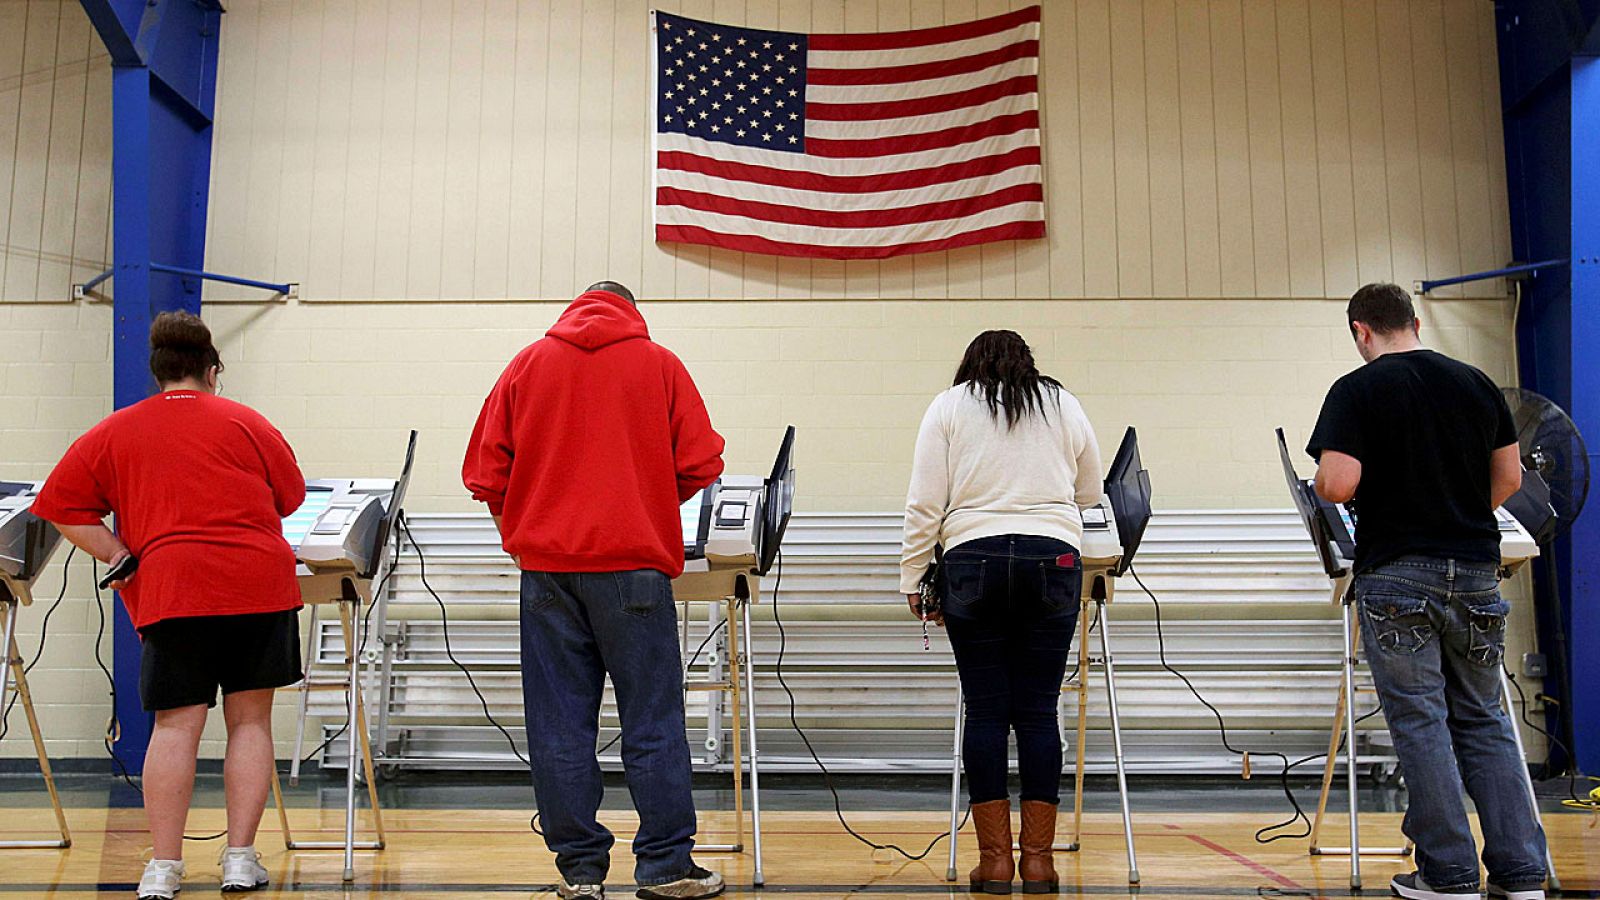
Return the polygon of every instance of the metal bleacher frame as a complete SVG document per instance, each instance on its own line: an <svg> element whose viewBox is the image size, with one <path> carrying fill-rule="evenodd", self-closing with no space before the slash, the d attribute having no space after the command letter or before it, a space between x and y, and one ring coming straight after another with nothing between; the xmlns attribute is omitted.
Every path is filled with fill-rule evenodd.
<svg viewBox="0 0 1600 900"><path fill-rule="evenodd" d="M1340 684L1341 622L1327 603L1327 583L1298 518L1292 510L1158 511L1140 549L1139 574L1163 602L1168 659L1220 707L1239 740L1302 756L1325 749L1328 697ZM788 636L784 675L797 696L797 716L831 770L945 773L950 761L949 699L957 688L948 643L938 639L927 652L897 590L900 515L866 513L796 514L786 537L780 603ZM376 715L373 750L378 768L512 769L519 765L446 655L436 607L420 582L416 558L408 552L398 560L386 612L363 659L369 701ZM484 514L410 513L409 524L427 555L429 582L451 606L451 640L457 657L472 670L496 717L517 735L521 724L516 573L496 547L492 523ZM1220 746L1208 715L1158 663L1149 599L1132 587L1119 593L1118 681L1127 764L1131 772L1237 773L1238 761ZM762 733L762 766L769 771L812 771L814 766L787 723L787 699L775 680L777 634L771 618L772 576L767 577L753 624L759 709L770 724ZM732 716L721 693L692 694L688 714L698 770L728 772ZM346 654L338 622L322 619L312 636L311 680L337 679ZM1091 715L1086 750L1088 772L1110 772L1113 761L1104 716ZM1358 766L1393 767L1377 722L1359 732ZM343 707L321 693L312 695L310 714L322 717L325 736L342 724ZM698 666L725 666L730 649L724 631L707 645ZM601 744L616 736L616 717L609 693L602 712ZM714 617L689 624L690 653L715 623ZM1091 694L1091 710L1107 709L1098 687ZM621 767L614 751L601 757L607 768ZM322 763L334 769L344 762L331 753Z"/></svg>

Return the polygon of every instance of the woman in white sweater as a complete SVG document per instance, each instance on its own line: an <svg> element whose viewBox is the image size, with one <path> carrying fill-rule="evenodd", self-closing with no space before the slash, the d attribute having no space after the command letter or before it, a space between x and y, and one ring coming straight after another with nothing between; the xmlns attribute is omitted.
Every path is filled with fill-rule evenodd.
<svg viewBox="0 0 1600 900"><path fill-rule="evenodd" d="M1078 401L1053 378L1039 374L1028 344L1013 331L987 331L970 343L951 388L934 398L921 424L907 501L900 586L919 617L918 587L938 545L943 548L941 617L953 647L966 704L964 758L971 808L980 847L980 863L969 875L973 892L1010 893L1018 865L1013 859L1007 772L1008 733L1016 732L1021 782L1021 871L1024 893L1055 892L1058 882L1052 857L1062 758L1056 708L1080 608L1082 507L1092 506L1103 494L1099 454L1094 432Z"/></svg>

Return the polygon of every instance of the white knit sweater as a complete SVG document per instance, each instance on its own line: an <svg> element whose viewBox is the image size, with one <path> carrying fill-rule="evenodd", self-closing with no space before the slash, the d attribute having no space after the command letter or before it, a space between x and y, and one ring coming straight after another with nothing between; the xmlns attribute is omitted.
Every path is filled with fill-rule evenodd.
<svg viewBox="0 0 1600 900"><path fill-rule="evenodd" d="M983 400L965 383L937 395L929 407L919 430L906 506L900 582L902 592L914 594L938 543L947 551L974 539L1010 534L1052 537L1082 548L1081 507L1093 506L1103 495L1100 455L1093 429L1077 399L1068 392L1044 390L1044 414L1029 415L1008 430L1003 410L997 421Z"/></svg>

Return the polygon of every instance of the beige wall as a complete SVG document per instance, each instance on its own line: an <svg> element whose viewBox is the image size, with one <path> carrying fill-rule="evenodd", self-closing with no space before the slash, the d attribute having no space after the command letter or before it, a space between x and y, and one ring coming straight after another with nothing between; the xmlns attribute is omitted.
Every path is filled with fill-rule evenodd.
<svg viewBox="0 0 1600 900"><path fill-rule="evenodd" d="M1492 6L1480 0L1144 0L1045 0L1040 69L1049 240L1000 244L885 262L813 262L654 244L650 237L647 0L272 2L239 0L224 24L209 249L211 267L298 282L307 299L561 299L601 277L618 278L654 298L741 298L1344 297L1365 281L1418 279L1497 267L1510 258ZM1025 0L683 0L663 8L721 22L806 31L869 31L961 21L1027 5ZM1500 284L1479 284L1471 293L1498 295Z"/></svg>
<svg viewBox="0 0 1600 900"><path fill-rule="evenodd" d="M1045 2L1044 94L1050 239L880 263L842 264L656 248L648 238L643 90L644 3L244 2L225 17L208 267L301 283L305 300L280 303L207 287L207 314L227 359L226 395L261 408L289 435L309 476L384 475L398 466L405 428L422 431L413 509L470 509L457 477L462 448L480 400L508 357L556 318L560 298L604 275L637 284L655 336L687 360L728 443L732 471L763 472L784 423L800 426L800 505L807 510L892 510L901 503L914 429L930 395L947 384L963 345L983 327L1016 327L1086 405L1108 450L1128 423L1138 427L1161 507L1285 507L1270 431L1281 424L1301 443L1329 381L1356 364L1337 301L1363 280L1446 275L1505 262L1507 235L1491 12L1484 2ZM110 310L103 302L55 303L105 262L109 204L109 71L77 2L0 0L0 214L6 235L0 302L0 478L43 478L70 441L110 409ZM106 704L91 648L96 614L78 570L34 680L53 754L95 756ZM719 1L676 4L675 11L755 25L851 31L930 24L1008 8L1008 3ZM1510 305L1494 282L1466 297L1426 301L1422 310L1430 342L1510 380ZM31 657L42 609L25 617L23 650ZM60 577L52 571L38 591L53 599ZM5 740L0 755L26 753L26 744Z"/></svg>

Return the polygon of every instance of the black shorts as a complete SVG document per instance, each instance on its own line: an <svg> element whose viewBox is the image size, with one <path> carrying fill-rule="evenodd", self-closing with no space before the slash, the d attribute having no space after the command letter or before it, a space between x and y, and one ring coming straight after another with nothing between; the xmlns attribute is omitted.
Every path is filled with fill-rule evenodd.
<svg viewBox="0 0 1600 900"><path fill-rule="evenodd" d="M202 704L215 707L219 687L224 695L241 691L282 687L300 682L302 674L298 610L268 613L190 617L163 620L141 629L142 645L140 696L144 710L152 712Z"/></svg>

